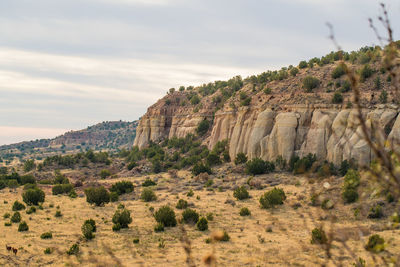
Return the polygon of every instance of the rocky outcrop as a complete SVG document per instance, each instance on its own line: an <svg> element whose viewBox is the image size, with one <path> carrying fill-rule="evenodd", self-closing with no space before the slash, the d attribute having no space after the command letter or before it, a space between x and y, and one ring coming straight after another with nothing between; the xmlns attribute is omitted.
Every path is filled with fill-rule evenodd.
<svg viewBox="0 0 400 267"><path fill-rule="evenodd" d="M233 87L230 83L212 83L180 92L172 92L149 108L141 120L138 128L135 144L141 148L148 144L150 140L157 141L175 136L183 137L189 133L195 133L197 126L202 119L212 120L212 126L202 142L211 149L218 141L229 140L229 155L233 160L238 153L243 152L250 158L260 157L266 160L274 160L279 157L289 160L293 155L304 156L310 153L316 155L318 159L332 162L337 165L344 160L354 159L361 165L370 163L373 156L359 126L357 111L346 107L351 107L353 92L337 87L344 85L345 76L334 80L331 74L337 64L329 64L312 68L300 69L298 74L279 80L270 80L264 84L253 77L243 81L243 85ZM389 83L383 82L380 91L376 89L374 82L380 74L376 73L359 85L360 102L364 109L364 116L376 139L388 139L393 145L400 137L400 128L399 107L392 104L381 104L378 96L385 90L387 94L387 103L396 103L395 94ZM305 92L301 84L308 75L320 79L320 85L311 92ZM339 93L343 104L332 104L334 93ZM377 70L382 68L377 61L370 65ZM198 101L191 101L192 96L198 96ZM355 64L354 69L361 68Z"/></svg>
<svg viewBox="0 0 400 267"><path fill-rule="evenodd" d="M354 159L361 165L370 163L373 158L370 148L363 138L362 132L358 124L358 112L353 109L342 109L342 105L322 104L320 105L284 105L277 109L273 107L242 107L238 109L226 109L216 112L209 137L203 141L211 150L218 141L229 140L229 152L232 159L240 152L247 154L249 158L259 157L268 160L274 160L280 156L289 161L293 155L304 156L310 153L315 154L318 159L332 162L337 165L344 160ZM162 116L151 116L149 112L140 122L137 132L136 145L143 147L151 140L156 141L166 137L183 137L189 133L194 133L199 122L205 118L210 118L210 114L181 114L176 115L170 114L169 119ZM368 125L382 129L375 138L387 138L393 140L400 137L400 120L397 107L381 105L364 110Z"/></svg>
<svg viewBox="0 0 400 267"><path fill-rule="evenodd" d="M204 107L200 110L194 112L193 108L165 103L165 101L160 100L148 109L147 113L140 119L139 124L136 130L136 137L133 145L142 148L149 144L150 141L158 142L166 138L179 137L179 138L184 137L188 134L195 133L197 127L200 122L205 119L211 119L213 113L213 109L210 105L210 103L205 103ZM183 98L184 94L177 92L174 100Z"/></svg>

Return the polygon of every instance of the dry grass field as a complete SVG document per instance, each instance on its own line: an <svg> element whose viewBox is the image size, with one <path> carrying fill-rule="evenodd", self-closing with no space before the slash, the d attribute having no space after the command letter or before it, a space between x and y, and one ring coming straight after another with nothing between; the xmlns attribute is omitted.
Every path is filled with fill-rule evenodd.
<svg viewBox="0 0 400 267"><path fill-rule="evenodd" d="M340 261L346 267L355 262L350 253L342 248L341 243L336 241L332 243L332 260L328 260L324 249L319 245L311 244L311 229L323 225L327 232L333 227L336 240L345 240L357 256L366 260L368 266L373 266L373 260L364 248L370 234L379 233L387 243L386 250L394 253L399 252L400 230L393 230L386 226L387 220L356 219L354 215L354 205L344 205L340 198L340 187L343 180L338 178L329 178L310 184L309 178L280 173L256 176L264 187L259 190L249 189L251 199L237 200L233 197L233 187L247 183L248 176L235 174L213 178L214 183L208 187L198 182L194 182L189 172L181 171L175 179L166 174L146 176L156 180L158 184L153 187L158 199L152 202L144 202L140 199L141 185L145 176L103 180L99 182L109 185L119 180L128 180L137 185L133 193L122 195L118 202L109 203L102 207L96 207L88 204L82 190L77 188L78 197L74 199L64 195L52 196L51 186L39 185L47 194L42 210L38 209L36 213L26 214L26 210L21 210L22 220L27 222L29 230L25 232L18 232L18 223L14 223L10 227L3 224L11 219L1 217L0 232L0 266L186 266L186 256L181 239L184 232L180 223L175 227L166 227L164 232L157 233L153 230L156 222L149 207L156 209L163 205L173 206L179 222L182 211L175 208L178 198L186 199L190 206L202 215L213 214L213 220L209 222L209 229L201 233L194 225L182 224L191 243L191 253L196 266L204 266L203 258L211 253L215 256L217 266L319 266L326 263L329 267ZM287 198L284 205L268 210L260 208L259 199L262 194L275 186L281 188L285 191ZM112 232L112 217L120 202L130 211L133 220L129 227L118 232ZM0 214L12 213L11 206L16 199L22 202L22 187L12 190L7 188L0 191ZM310 197L314 189L330 195L336 206L332 209L326 210L310 205ZM94 239L88 241L83 238L81 228L83 221L90 218L96 220L97 230ZM230 235L230 241L205 243L215 231L225 230ZM80 247L80 255L70 256L65 253L77 241ZM239 212L242 207L247 207L251 212L251 216L240 216ZM16 256L6 250L6 244L18 248L18 252ZM52 239L40 239L43 232L52 232ZM185 194L192 188L195 196L189 197ZM57 210L61 211L63 217L54 217ZM43 253L46 248L52 248L52 254ZM334 225L329 218L332 214L336 217ZM139 243L134 243L133 239L139 239Z"/></svg>

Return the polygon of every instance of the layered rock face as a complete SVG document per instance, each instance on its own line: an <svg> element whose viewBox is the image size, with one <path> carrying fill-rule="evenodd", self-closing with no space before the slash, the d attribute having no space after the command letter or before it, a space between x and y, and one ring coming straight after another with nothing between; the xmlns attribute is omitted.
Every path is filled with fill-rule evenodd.
<svg viewBox="0 0 400 267"><path fill-rule="evenodd" d="M229 140L230 155L233 159L239 151L247 154L249 158L259 157L269 161L274 160L280 156L289 161L294 154L302 157L310 153L316 155L318 159L333 162L336 166L343 161L353 159L361 165L369 164L373 158L370 148L364 139L361 129L358 123L358 114L357 110L335 108L334 106L313 106L298 105L294 106L286 106L284 111L274 111L270 109L260 110L243 109L233 114L220 114L216 115L209 145L210 149L218 141L225 139ZM396 139L400 136L400 120L397 109L393 108L382 107L380 108L364 110L368 125L373 125L379 129L382 134L389 134L389 138ZM234 117L235 123L231 122Z"/></svg>
<svg viewBox="0 0 400 267"><path fill-rule="evenodd" d="M200 120L207 119L212 121L212 126L203 138L203 144L212 149L218 141L229 140L229 153L232 160L242 151L250 158L259 157L270 161L281 157L288 160L294 155L302 157L310 153L316 155L318 159L328 161L338 165L344 160L353 159L361 165L369 164L373 158L373 153L364 139L358 120L358 111L350 108L353 98L353 92L343 87L348 77L331 78L337 64L328 64L323 66L301 69L295 76L291 75L281 80L271 80L264 84L248 79L234 89L228 82L221 87L216 83L202 86L181 92L172 92L150 107L141 120L137 130L137 136L134 144L142 148L148 144L150 140L157 141L175 136L182 137L195 132ZM371 131L373 140L382 139L394 144L400 139L400 128L399 105L381 103L398 103L397 95L389 82L382 82L379 90L375 82L378 78L384 81L382 73L376 71L373 75L359 84L360 104L364 107L363 114ZM320 80L319 86L311 91L305 91L303 82L308 75ZM370 66L377 71L382 67L379 62L373 62ZM334 101L334 94L339 94L342 101ZM193 95L199 96L200 101L190 101ZM355 64L349 67L355 70L363 67ZM388 99L381 98L384 90ZM339 102L343 104L331 104Z"/></svg>
<svg viewBox="0 0 400 267"><path fill-rule="evenodd" d="M353 159L361 165L369 164L373 158L373 153L363 138L362 132L358 122L358 112L354 109L343 109L341 105L324 104L316 105L283 105L277 109L273 107L242 107L238 109L225 109L216 112L214 118L209 137L203 141L211 150L218 141L229 140L229 152L232 159L240 152L247 154L249 158L259 157L265 160L274 160L280 156L288 161L294 154L302 157L310 153L315 154L318 159L328 161L338 165L344 160ZM150 110L140 121L135 142L140 147L144 147L150 140L159 141L164 138L173 136L182 137L189 133L194 133L199 122L211 115L203 113L195 114L191 113L185 114L182 110L176 115L172 112L164 112L165 114L157 114L156 110ZM363 110L368 125L380 129L383 136L375 136L375 138L382 138L387 136L391 140L398 139L400 135L400 119L397 107L380 105Z"/></svg>
<svg viewBox="0 0 400 267"><path fill-rule="evenodd" d="M149 107L147 113L140 119L139 124L136 130L136 137L133 145L142 148L149 144L150 141L158 142L166 138L170 138L174 137L182 138L191 133L195 133L197 127L200 122L205 119L212 119L213 108L209 104L205 103L203 108L195 113L192 108L175 105L167 105L162 99L155 104L153 106ZM185 95L182 93L177 92L174 99L183 99Z"/></svg>

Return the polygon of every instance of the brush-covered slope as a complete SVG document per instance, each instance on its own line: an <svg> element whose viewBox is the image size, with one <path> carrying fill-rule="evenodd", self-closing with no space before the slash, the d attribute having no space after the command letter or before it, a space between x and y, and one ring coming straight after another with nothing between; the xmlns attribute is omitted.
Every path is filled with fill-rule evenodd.
<svg viewBox="0 0 400 267"><path fill-rule="evenodd" d="M320 59L315 58L307 62L300 62L298 67L289 66L278 71L270 71L242 80L239 76L227 81L219 81L198 87L180 88L177 92L171 89L169 94L150 107L147 112L140 120L134 145L144 147L151 141L158 141L175 136L182 137L189 133L195 133L201 120L209 120L211 125L203 140L210 149L219 141L227 139L229 143L229 152L232 160L240 152L244 152L250 158L260 157L266 160L274 160L280 156L288 160L294 155L303 156L309 153L316 154L318 159L330 161L337 165L344 160L354 159L361 164L368 164L373 157L369 147L362 138L361 132L358 126L357 112L352 105L352 92L346 75L340 65L338 53L332 53ZM400 138L400 121L398 105L394 104L395 94L391 88L390 76L381 65L382 52L380 48L365 47L356 52L344 53L345 62L360 76L359 86L365 113L369 123L374 122L391 138Z"/></svg>
<svg viewBox="0 0 400 267"><path fill-rule="evenodd" d="M129 122L121 121L109 121L90 126L85 129L76 131L71 131L52 139L43 139L32 141L26 141L9 145L0 146L0 157L5 160L9 160L15 157L23 158L32 156L41 158L49 155L53 153L74 151L82 149L103 150L113 150L131 147L135 138L138 121Z"/></svg>

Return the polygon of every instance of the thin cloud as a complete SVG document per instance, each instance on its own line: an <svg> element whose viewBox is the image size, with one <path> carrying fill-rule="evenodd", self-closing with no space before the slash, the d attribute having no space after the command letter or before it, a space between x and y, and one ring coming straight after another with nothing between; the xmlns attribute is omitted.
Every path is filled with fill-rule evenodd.
<svg viewBox="0 0 400 267"><path fill-rule="evenodd" d="M152 5L161 6L168 5L172 3L177 2L176 0L175 1L171 0L96 0L96 1L112 3L113 4L118 4L137 5L147 5L154 6Z"/></svg>

